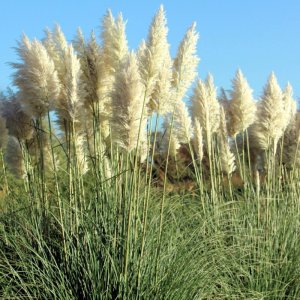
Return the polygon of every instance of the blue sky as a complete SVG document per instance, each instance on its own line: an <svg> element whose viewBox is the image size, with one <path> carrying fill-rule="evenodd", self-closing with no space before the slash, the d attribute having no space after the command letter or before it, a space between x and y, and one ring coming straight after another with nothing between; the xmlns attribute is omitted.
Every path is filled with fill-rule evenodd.
<svg viewBox="0 0 300 300"><path fill-rule="evenodd" d="M200 38L198 46L198 54L201 59L198 70L200 78L205 78L209 71L213 74L217 86L229 89L231 85L231 80L237 68L240 67L254 90L254 95L258 98L271 71L274 71L282 88L289 80L293 86L295 98L300 97L300 0L243 0L155 1L125 1L87 0L83 1L57 0L0 0L0 7L1 14L0 23L0 91L10 84L12 71L7 62L16 61L16 55L13 48L23 31L31 38L43 38L43 29L47 26L51 28L58 22L69 40L73 38L79 25L87 35L93 28L99 36L100 21L106 10L111 7L114 15L121 11L127 22L127 35L130 48L136 48L141 40L147 36L148 28L152 18L160 4L164 5L167 15L169 31L169 39L172 55L175 55L177 47L186 30L193 21L197 21L197 29L200 34Z"/></svg>

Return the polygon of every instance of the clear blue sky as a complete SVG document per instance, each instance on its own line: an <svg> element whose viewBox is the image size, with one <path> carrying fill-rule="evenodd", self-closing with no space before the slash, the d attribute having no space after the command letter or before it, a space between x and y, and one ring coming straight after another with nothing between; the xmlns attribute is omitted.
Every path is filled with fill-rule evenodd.
<svg viewBox="0 0 300 300"><path fill-rule="evenodd" d="M300 0L238 0L158 1L154 0L145 1L67 0L0 0L0 35L1 39L0 52L0 89L2 90L10 84L12 71L7 62L16 61L16 56L13 48L23 31L31 38L43 38L43 29L48 26L52 28L55 23L59 23L69 40L73 38L79 25L87 35L93 28L99 33L100 20L108 8L112 9L114 16L120 11L128 21L127 28L127 35L130 48L136 48L142 38L146 37L149 25L160 4L164 5L167 15L169 30L169 39L172 54L176 54L176 49L186 30L193 21L197 21L197 28L200 34L200 38L198 46L198 54L201 59L199 67L199 77L205 78L208 72L213 73L217 87L230 88L232 78L238 66L242 69L254 91L255 96L259 96L270 72L274 71L282 87L290 80L294 88L294 94L297 99L300 95Z"/></svg>

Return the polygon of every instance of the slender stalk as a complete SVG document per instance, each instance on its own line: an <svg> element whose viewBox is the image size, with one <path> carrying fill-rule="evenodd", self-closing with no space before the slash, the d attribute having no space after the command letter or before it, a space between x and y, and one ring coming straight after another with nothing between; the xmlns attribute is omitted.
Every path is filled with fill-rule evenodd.
<svg viewBox="0 0 300 300"><path fill-rule="evenodd" d="M154 137L150 159L150 169L149 174L148 185L146 191L146 196L143 204L142 221L142 232L141 249L138 267L138 271L137 288L139 291L141 280L141 266L143 261L144 255L145 242L147 227L148 208L149 202L151 189L152 177L153 164L154 160L156 144L158 128L159 114L159 112L156 116L155 126ZM152 130L152 126L151 125L150 130Z"/></svg>
<svg viewBox="0 0 300 300"><path fill-rule="evenodd" d="M142 110L140 118L136 148L134 158L134 162L132 178L131 183L131 195L133 198L133 203L135 202L136 192L136 188L139 188L137 184L137 168L139 156L139 154L140 138L142 129L142 121L144 117L145 108L146 104L147 91L147 87L146 86L143 98ZM128 270L129 248L129 244L130 234L131 224L128 220L127 236L125 256L124 271L124 282L125 286L126 286L128 275ZM131 208L132 200L130 196L130 200L128 214L128 218L131 219Z"/></svg>
<svg viewBox="0 0 300 300"><path fill-rule="evenodd" d="M244 179L244 175L245 169L244 171L245 165L242 165L240 157L237 143L237 138L235 134L234 138L234 141L237 155L238 161L238 167L240 171L240 174L243 181Z"/></svg>
<svg viewBox="0 0 300 300"><path fill-rule="evenodd" d="M3 149L1 149L0 152L0 158L2 163L2 167L4 179L4 192L7 193L8 196L10 192L9 184L8 183L6 167L4 160Z"/></svg>
<svg viewBox="0 0 300 300"><path fill-rule="evenodd" d="M36 136L37 134L38 148L39 157L38 168L38 178L41 182L40 181L41 191L41 202L43 206L42 209L42 214L43 220L46 215L46 212L49 207L48 199L46 191L46 187L45 168L44 147L44 139L43 137L44 133L43 124L43 120L41 116L36 120L35 124Z"/></svg>
<svg viewBox="0 0 300 300"><path fill-rule="evenodd" d="M67 251L66 244L65 231L63 217L63 204L61 198L58 181L58 175L55 156L53 145L53 141L52 134L53 136L52 127L50 113L48 110L48 122L49 132L50 144L52 160L54 174L56 195L58 203L60 220L63 240L64 250L65 259L67 259Z"/></svg>

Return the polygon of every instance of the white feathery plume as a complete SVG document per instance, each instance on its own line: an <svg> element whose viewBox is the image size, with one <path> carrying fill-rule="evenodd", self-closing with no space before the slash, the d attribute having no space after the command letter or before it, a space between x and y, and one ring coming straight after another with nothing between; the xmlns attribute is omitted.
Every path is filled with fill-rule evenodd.
<svg viewBox="0 0 300 300"><path fill-rule="evenodd" d="M193 134L192 121L185 103L183 100L179 100L176 104L176 109L174 113L174 133L176 137L180 143L189 143Z"/></svg>
<svg viewBox="0 0 300 300"><path fill-rule="evenodd" d="M170 56L168 52L165 58L164 62L162 63L161 68L159 72L158 77L151 95L149 103L149 107L150 111L156 112L160 114L160 115L164 115L169 112L173 111L174 102L174 98L172 96L171 84L172 76L172 61Z"/></svg>
<svg viewBox="0 0 300 300"><path fill-rule="evenodd" d="M121 65L128 55L128 47L125 30L126 28L126 24L123 20L122 14L119 14L116 20L114 18L110 10L108 10L107 13L102 20L102 25L101 36L102 44L101 48L102 72L101 70L102 75L101 90L99 90L100 95L103 101L103 104L106 114L102 115L102 119L105 120L103 125L101 123L102 134L107 135L109 132L109 123L105 121L107 118L110 119L112 112L112 105L111 92L113 88L115 80L116 75Z"/></svg>
<svg viewBox="0 0 300 300"><path fill-rule="evenodd" d="M64 66L63 59L68 47L68 43L59 25L56 25L53 32L52 32L48 29L45 30L46 37L43 39L43 43L49 55L52 59L54 62L56 71L57 71L60 81L64 73Z"/></svg>
<svg viewBox="0 0 300 300"><path fill-rule="evenodd" d="M211 130L211 134L217 132L217 125L216 125L220 119L220 115L219 108L220 106L217 100L217 95L216 91L217 89L214 84L213 76L210 74L208 74L205 83L207 93L209 102L209 114Z"/></svg>
<svg viewBox="0 0 300 300"><path fill-rule="evenodd" d="M60 62L60 57L57 50L57 46L55 42L54 35L54 33L48 28L47 28L44 30L45 36L42 41L43 44L47 50L48 53L50 57L51 57L55 64L56 67Z"/></svg>
<svg viewBox="0 0 300 300"><path fill-rule="evenodd" d="M193 143L196 154L199 162L201 162L203 158L204 155L203 150L203 139L202 128L198 118L197 117L194 121L194 132Z"/></svg>
<svg viewBox="0 0 300 300"><path fill-rule="evenodd" d="M129 54L127 61L123 65L119 72L116 75L116 79L114 89L112 95L112 108L113 106L112 124L113 140L122 148L126 151L130 152L137 147L139 132L140 131L139 143L140 147L145 143L147 139L145 130L146 124L146 116L142 115L143 103L143 86L140 78L136 56L133 52Z"/></svg>
<svg viewBox="0 0 300 300"><path fill-rule="evenodd" d="M275 150L279 139L282 136L285 124L284 108L282 92L278 84L274 73L272 73L269 78L260 101L258 105L257 117L257 121L251 127L250 134L256 143L257 147L263 150L267 149L272 146L275 154Z"/></svg>
<svg viewBox="0 0 300 300"><path fill-rule="evenodd" d="M199 119L201 127L204 129L206 142L210 144L211 138L213 134L218 132L220 120L220 106L218 102L216 93L216 89L214 85L212 76L209 74L205 82L198 80L191 99L192 103L192 116L194 120Z"/></svg>
<svg viewBox="0 0 300 300"><path fill-rule="evenodd" d="M116 19L115 24L115 32L114 34L115 40L112 40L113 44L111 45L115 45L115 49L119 51L115 52L117 53L115 60L117 64L120 64L123 60L128 54L128 44L126 36L126 24L127 22L123 20L123 17L121 13L119 13ZM117 71L117 67L116 66L115 71ZM114 47L111 48L114 49Z"/></svg>
<svg viewBox="0 0 300 300"><path fill-rule="evenodd" d="M72 44L65 49L65 52L63 58L63 67L61 70L61 92L57 104L57 111L60 121L58 122L63 123L63 120L75 122L79 121L79 117L82 111L83 104L81 100L84 96L84 92L83 85L81 79L81 74L80 63L73 49Z"/></svg>
<svg viewBox="0 0 300 300"><path fill-rule="evenodd" d="M140 43L136 52L136 55L139 63L139 65L142 59L143 59L144 53L147 47L146 42L143 38L142 41Z"/></svg>
<svg viewBox="0 0 300 300"><path fill-rule="evenodd" d="M285 88L283 92L283 102L285 115L285 119L284 130L292 123L294 122L296 116L297 110L297 105L294 99L293 98L293 89L290 83L288 83Z"/></svg>
<svg viewBox="0 0 300 300"><path fill-rule="evenodd" d="M103 96L101 92L103 87L102 76L102 59L100 46L97 43L96 38L93 32L92 33L89 41L86 43L82 34L80 28L77 32L77 37L74 43L74 48L77 52L77 56L80 62L81 70L81 78L84 84L85 96L84 102L86 107L91 108L95 102L102 106L103 106L102 100L101 102Z"/></svg>
<svg viewBox="0 0 300 300"><path fill-rule="evenodd" d="M115 20L110 9L109 8L101 21L101 36L100 36L103 43L103 47L104 47L107 49L105 50L106 54L106 59L108 60L110 56L109 50L109 46L108 45L112 43L113 38L112 37L114 34L115 24Z"/></svg>
<svg viewBox="0 0 300 300"><path fill-rule="evenodd" d="M226 117L227 130L229 135L231 136L231 125L233 117L232 115L233 113L231 109L231 102L227 95L227 94L224 88L222 86L220 89L220 92L217 98L220 106L222 106L224 110Z"/></svg>
<svg viewBox="0 0 300 300"><path fill-rule="evenodd" d="M86 118L85 122L90 130L91 131L93 127L92 123L94 118L99 122L99 126L102 135L105 139L109 134L109 114L111 111L111 103L109 103L110 98L107 83L107 77L104 69L103 58L103 54L101 48L97 43L94 33L93 32L87 44L80 29L79 28L74 44L80 63L82 72L81 73L81 79L83 83L84 95L85 93L84 101L84 105L86 109Z"/></svg>
<svg viewBox="0 0 300 300"><path fill-rule="evenodd" d="M19 178L23 178L25 175L25 170L22 152L19 142L17 138L12 136L8 136L8 140L7 147L4 158L7 164L8 168L9 171L14 175Z"/></svg>
<svg viewBox="0 0 300 300"><path fill-rule="evenodd" d="M165 12L162 4L154 17L151 24L145 46L143 51L139 50L139 59L141 78L144 85L146 93L146 97L150 97L154 90L160 73L163 72L164 80L171 79L170 75L171 69L171 61L169 51L169 46L167 38L168 29L166 25L166 21ZM149 103L150 107L156 107L155 103ZM154 102L155 101L159 100L154 98ZM166 87L162 87L163 91ZM162 70L163 67L166 70ZM169 74L167 73L169 70Z"/></svg>
<svg viewBox="0 0 300 300"><path fill-rule="evenodd" d="M48 35L44 42L48 50L55 58L54 60L60 82L61 88L56 106L56 110L58 118L57 122L62 130L65 134L65 139L72 139L73 146L69 149L72 153L75 148L75 153L70 154L75 157L81 174L84 174L87 170L87 164L85 160L83 130L83 119L85 116L84 104L85 94L84 84L82 80L82 75L80 62L74 51L73 46L68 44L59 26L56 26L54 33ZM72 132L72 137L68 137Z"/></svg>
<svg viewBox="0 0 300 300"><path fill-rule="evenodd" d="M250 125L254 123L256 116L256 105L253 100L252 91L246 79L239 68L236 73L235 77L232 81L232 89L230 93L231 97L230 106L231 115L230 122L230 132L229 132L231 136L235 136L239 133L244 132Z"/></svg>
<svg viewBox="0 0 300 300"><path fill-rule="evenodd" d="M64 34L60 26L58 25L55 26L54 34L54 38L56 45L56 49L60 50L63 54L67 49L68 47L68 43Z"/></svg>
<svg viewBox="0 0 300 300"><path fill-rule="evenodd" d="M48 111L52 110L59 94L60 86L56 70L53 61L48 54L46 49L41 42L34 40L31 43L28 38L24 35L22 40L17 48L17 52L23 63L15 63L11 64L16 70L14 77L14 84L19 88L20 94L20 99L24 110L30 115L37 117L45 115Z"/></svg>
<svg viewBox="0 0 300 300"><path fill-rule="evenodd" d="M188 113L185 103L183 102L183 98L194 79L197 73L196 71L199 60L196 54L196 46L198 39L198 35L195 30L195 22L188 30L179 46L173 65L172 84L173 91L172 100L174 102L173 106L174 116L174 130L173 134L176 141L180 142L185 143L189 142L192 135L192 130L191 119Z"/></svg>
<svg viewBox="0 0 300 300"><path fill-rule="evenodd" d="M173 85L175 96L174 94L175 100L183 98L185 94L195 78L197 74L197 68L199 61L199 59L196 54L196 49L198 38L198 34L195 29L196 27L196 23L192 23L194 24L189 28L180 44L178 49L177 54L174 60L172 85Z"/></svg>
<svg viewBox="0 0 300 300"><path fill-rule="evenodd" d="M126 24L123 20L122 14L119 14L116 21L114 18L110 10L108 10L106 14L102 20L102 29L101 34L103 54L103 61L106 68L109 74L114 74L118 69L123 60L128 54L128 48L125 30Z"/></svg>
<svg viewBox="0 0 300 300"><path fill-rule="evenodd" d="M75 53L72 45L68 45L67 41L59 25L56 25L53 33L46 29L46 37L43 42L49 54L54 61L60 83L61 88L56 107L60 120L59 122L63 122L64 119L68 121L78 121L79 116L78 112L82 110L83 100L85 96L84 85L81 79L82 72L81 71L80 61Z"/></svg>
<svg viewBox="0 0 300 300"><path fill-rule="evenodd" d="M228 142L228 137L227 130L225 113L223 107L221 107L220 110L220 123L219 140L218 138L219 144L220 156L221 166L222 172L223 172L228 175L229 175L234 172L236 166L235 165L235 157L233 153L230 149Z"/></svg>
<svg viewBox="0 0 300 300"><path fill-rule="evenodd" d="M66 133L73 132L72 143L74 143L74 147L75 151L74 155L76 158L80 173L85 174L88 170L86 158L84 150L83 124L84 112L82 99L85 97L84 85L81 79L81 72L79 60L74 52L72 45L71 45L66 48L64 55L64 67L62 70L63 77L61 79L61 92L57 107L58 121L61 127ZM73 124L74 128L69 128ZM73 146L71 150L72 152Z"/></svg>
<svg viewBox="0 0 300 300"><path fill-rule="evenodd" d="M81 28L79 27L78 26L76 33L76 35L73 41L72 40L72 44L77 55L80 60L82 59L86 59L86 53L87 47L85 39ZM92 35L94 34L92 31ZM85 61L84 63L86 63Z"/></svg>

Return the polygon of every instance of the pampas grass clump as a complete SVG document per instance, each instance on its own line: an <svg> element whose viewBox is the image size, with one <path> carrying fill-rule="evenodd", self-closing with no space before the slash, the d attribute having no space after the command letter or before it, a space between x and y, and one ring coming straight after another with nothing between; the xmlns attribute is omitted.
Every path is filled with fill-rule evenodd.
<svg viewBox="0 0 300 300"><path fill-rule="evenodd" d="M175 57L171 57L165 9L161 6L151 22L147 38L135 52L129 49L125 30L126 24L121 14L115 18L109 9L102 19L99 40L93 31L88 40L79 29L73 42L69 43L58 25L52 31L47 29L43 41L30 40L24 35L16 50L21 62L11 64L14 68L13 82L17 91L0 95L0 299L7 299L159 299L300 299L300 242L295 230L299 224L300 116L289 83L283 93L272 73L258 102L254 100L250 86L241 71L237 71L229 92L222 89L218 98L212 74L194 84L191 97L187 97L196 78L199 59L196 51L198 38L195 23L188 29L180 43Z"/></svg>

